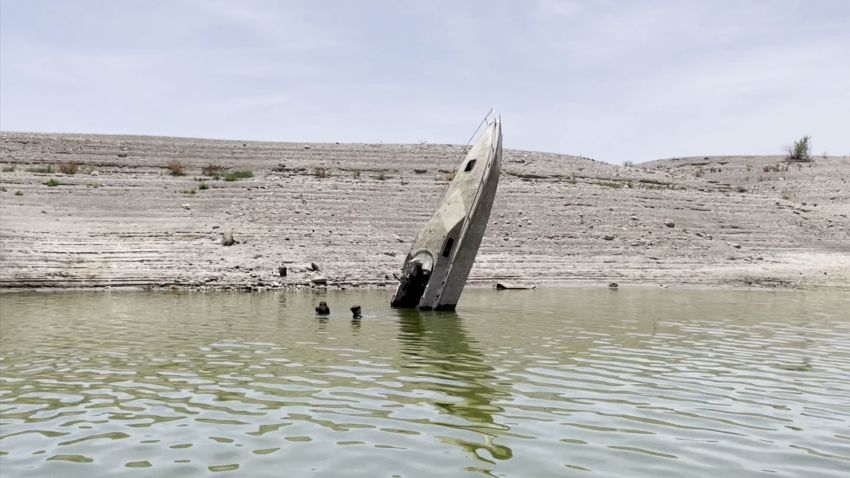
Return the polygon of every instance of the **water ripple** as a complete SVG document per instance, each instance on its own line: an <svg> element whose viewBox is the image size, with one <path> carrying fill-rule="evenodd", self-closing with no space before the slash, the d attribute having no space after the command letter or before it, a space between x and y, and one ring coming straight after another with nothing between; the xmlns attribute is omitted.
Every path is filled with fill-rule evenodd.
<svg viewBox="0 0 850 478"><path fill-rule="evenodd" d="M3 294L0 320L0 468L14 476L110 476L128 473L167 476L316 474L358 476L561 476L572 473L602 476L754 476L768 473L789 476L846 476L850 471L850 343L850 299L830 292L724 292L624 291L613 294L606 290L525 291L514 294L469 290L457 315L388 310L384 292L329 293L320 299L336 304L360 303L368 314L361 322L338 316L318 321L310 313L317 298L309 294Z"/></svg>

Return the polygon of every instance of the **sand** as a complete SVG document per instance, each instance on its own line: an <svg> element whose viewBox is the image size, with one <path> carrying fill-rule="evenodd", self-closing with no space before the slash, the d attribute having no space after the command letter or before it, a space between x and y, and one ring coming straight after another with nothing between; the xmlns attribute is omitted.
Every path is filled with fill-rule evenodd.
<svg viewBox="0 0 850 478"><path fill-rule="evenodd" d="M0 136L0 289L41 288L180 288L256 290L315 287L325 279L330 287L392 287L411 242L432 211L463 151L458 145L316 144L228 141L154 137L9 133ZM816 157L809 163L786 163L781 156L740 156L667 159L626 167L565 155L505 149L501 182L488 228L468 283L474 286L493 286L497 281L548 286L591 285L702 287L850 287L850 158ZM208 165L253 172L254 177L233 181L204 177L201 170ZM79 163L77 174L46 173L45 166ZM184 165L185 176L172 176L166 166L172 159ZM238 244L222 246L223 233L231 231ZM48 187L51 177L61 184Z"/></svg>

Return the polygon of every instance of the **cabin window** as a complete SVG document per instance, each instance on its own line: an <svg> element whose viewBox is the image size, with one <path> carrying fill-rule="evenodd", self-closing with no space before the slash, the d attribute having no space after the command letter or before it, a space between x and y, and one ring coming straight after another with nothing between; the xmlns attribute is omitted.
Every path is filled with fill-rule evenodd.
<svg viewBox="0 0 850 478"><path fill-rule="evenodd" d="M470 159L466 164L464 171L466 172L470 172L473 168L475 166L476 160L477 159Z"/></svg>
<svg viewBox="0 0 850 478"><path fill-rule="evenodd" d="M451 250L453 246L454 240L453 238L449 238L446 242L442 255L444 257L449 257Z"/></svg>

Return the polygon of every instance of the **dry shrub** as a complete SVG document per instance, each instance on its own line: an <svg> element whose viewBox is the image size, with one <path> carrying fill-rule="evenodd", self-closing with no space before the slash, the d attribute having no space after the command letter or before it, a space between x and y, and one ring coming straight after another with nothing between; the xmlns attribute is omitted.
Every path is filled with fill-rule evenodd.
<svg viewBox="0 0 850 478"><path fill-rule="evenodd" d="M225 168L220 165L216 165L210 164L202 167L202 175L207 176L213 177L218 176L222 174Z"/></svg>
<svg viewBox="0 0 850 478"><path fill-rule="evenodd" d="M172 160L167 164L167 168L172 176L181 176L185 175L184 167L182 163L177 160Z"/></svg>
<svg viewBox="0 0 850 478"><path fill-rule="evenodd" d="M703 177L705 173L704 169L700 166L694 172L694 176L697 177Z"/></svg>
<svg viewBox="0 0 850 478"><path fill-rule="evenodd" d="M322 167L316 167L313 171L313 175L318 178L322 179L327 178L331 176L330 171L328 168Z"/></svg>
<svg viewBox="0 0 850 478"><path fill-rule="evenodd" d="M79 167L79 163L73 161L67 162L59 164L59 171L64 174L77 174Z"/></svg>

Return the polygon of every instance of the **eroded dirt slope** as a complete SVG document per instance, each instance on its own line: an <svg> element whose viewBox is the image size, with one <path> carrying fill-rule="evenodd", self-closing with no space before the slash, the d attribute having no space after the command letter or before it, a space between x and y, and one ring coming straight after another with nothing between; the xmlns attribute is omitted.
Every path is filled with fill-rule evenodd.
<svg viewBox="0 0 850 478"><path fill-rule="evenodd" d="M206 286L219 288L282 287L306 284L322 276L333 286L391 285L413 237L432 212L462 149L448 145L316 144L247 142L150 137L1 133L0 146L0 287ZM850 159L817 157L812 163L788 164L779 157L692 158L656 161L633 167L621 167L565 155L506 150L500 187L487 232L469 281L485 285L501 280L549 285L584 284L738 285L778 287L850 285ZM212 165L253 172L254 177L231 181L203 176L202 168ZM184 166L186 176L172 176L166 166L172 160ZM239 245L221 246L222 233L232 231ZM77 174L61 174L59 166L78 163ZM279 266L288 266L287 278L279 277ZM304 270L311 261L319 266L319 271Z"/></svg>

